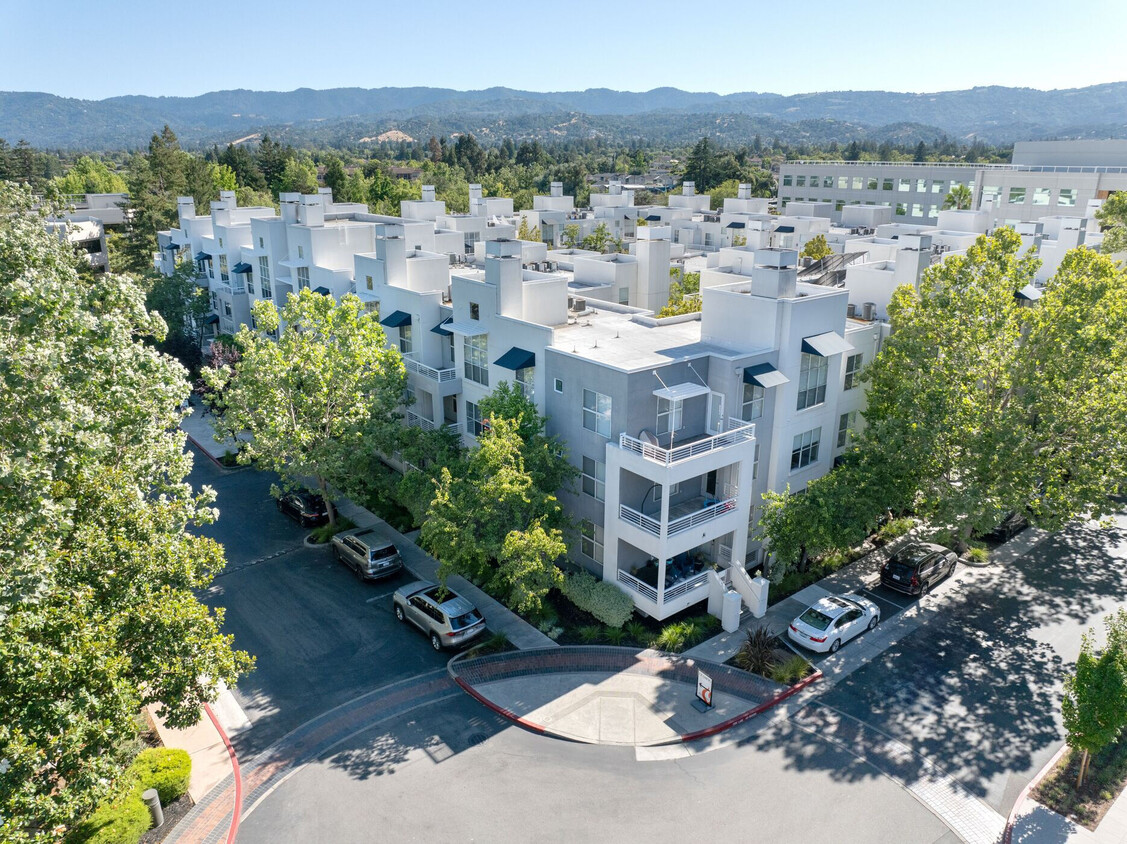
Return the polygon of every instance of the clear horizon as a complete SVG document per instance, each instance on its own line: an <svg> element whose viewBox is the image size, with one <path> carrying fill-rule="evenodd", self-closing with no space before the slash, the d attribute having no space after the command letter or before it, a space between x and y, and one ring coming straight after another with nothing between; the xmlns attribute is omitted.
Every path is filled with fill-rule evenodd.
<svg viewBox="0 0 1127 844"><path fill-rule="evenodd" d="M201 0L172 20L167 9L139 0L121 0L98 16L106 36L91 28L90 8L73 0L60 0L52 5L6 4L0 9L0 29L16 35L0 57L0 88L93 100L132 95L189 97L220 90L278 91L427 86L465 91L499 87L541 92L579 91L594 88L641 92L661 87L722 94L754 91L787 95L840 91L882 91L923 94L992 86L1056 90L1127 81L1127 58L1110 50L1085 50L1103 34L1127 28L1127 4L1097 0L1067 7L1045 0L987 5L948 0L940 14L915 6L851 12L828 0L809 0L801 20L783 9L723 3L702 4L688 20L682 4L658 0L638 9L637 20L601 23L606 5L584 0L567 6L568 17L547 25L541 12L467 15L463 7L441 0L420 0L412 5L377 8L334 3L319 5L316 20L321 34L295 46L295 35L310 23L310 5L293 0L255 1L235 4Z"/></svg>

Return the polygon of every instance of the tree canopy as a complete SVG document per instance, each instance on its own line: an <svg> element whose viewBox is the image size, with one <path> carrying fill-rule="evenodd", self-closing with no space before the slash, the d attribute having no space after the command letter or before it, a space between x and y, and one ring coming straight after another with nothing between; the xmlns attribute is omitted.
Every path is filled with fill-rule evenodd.
<svg viewBox="0 0 1127 844"><path fill-rule="evenodd" d="M1127 193L1117 191L1107 198L1096 214L1098 220L1105 230L1104 234L1103 251L1109 253L1115 253L1127 250Z"/></svg>
<svg viewBox="0 0 1127 844"><path fill-rule="evenodd" d="M0 730L0 839L54 841L98 802L121 773L139 706L159 701L170 724L182 727L196 722L201 704L216 697L219 682L231 684L253 663L220 631L222 612L212 612L195 597L224 565L222 547L185 529L214 519L211 490L195 491L186 481L192 462L177 424L188 385L183 367L140 339L165 336L160 317L146 311L144 291L128 278L111 274L86 279L75 271L72 253L32 210L31 192L0 182L0 416L0 695L4 713Z"/></svg>
<svg viewBox="0 0 1127 844"><path fill-rule="evenodd" d="M1127 724L1127 611L1121 610L1106 618L1107 644L1103 651L1097 650L1091 631L1085 634L1074 672L1065 679L1062 701L1062 715L1070 746L1083 752L1078 778L1078 787L1083 783L1090 757L1118 738Z"/></svg>

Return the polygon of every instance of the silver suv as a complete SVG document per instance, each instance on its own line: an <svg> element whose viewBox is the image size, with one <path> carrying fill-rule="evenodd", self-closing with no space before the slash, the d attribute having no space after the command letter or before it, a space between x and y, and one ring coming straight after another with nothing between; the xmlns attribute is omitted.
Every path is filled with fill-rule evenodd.
<svg viewBox="0 0 1127 844"><path fill-rule="evenodd" d="M392 542L371 528L360 528L341 532L333 536L331 540L332 551L336 559L352 568L360 579L380 579L394 574L403 568L400 552Z"/></svg>
<svg viewBox="0 0 1127 844"><path fill-rule="evenodd" d="M429 636L432 647L438 652L446 647L456 647L468 642L484 632L486 628L484 619L473 603L450 590L428 581L418 581L397 589L393 596L394 611L397 619L402 622L409 621Z"/></svg>

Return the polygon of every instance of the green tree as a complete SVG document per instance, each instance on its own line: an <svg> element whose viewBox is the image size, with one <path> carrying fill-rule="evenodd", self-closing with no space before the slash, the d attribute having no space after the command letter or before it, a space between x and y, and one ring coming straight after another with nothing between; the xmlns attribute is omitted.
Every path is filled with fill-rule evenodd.
<svg viewBox="0 0 1127 844"><path fill-rule="evenodd" d="M317 176L316 169L310 161L302 161L296 158L290 158L286 162L278 183L279 193L286 192L292 192L306 194L316 193L317 187Z"/></svg>
<svg viewBox="0 0 1127 844"><path fill-rule="evenodd" d="M579 233L579 225L571 223L564 226L562 237L562 245L568 248L575 248L577 244Z"/></svg>
<svg viewBox="0 0 1127 844"><path fill-rule="evenodd" d="M345 489L355 482L356 452L374 439L392 438L391 429L398 426L395 409L401 402L405 384L405 370L398 349L388 348L380 323L369 317L358 297L347 295L339 302L306 289L288 299L280 315L271 301L258 300L252 310L259 332L243 327L236 338L243 357L234 367L201 372L210 388L221 392L225 405L221 428L232 437L247 431L253 437L240 451L240 461L256 460L296 484L311 475L328 503L330 483ZM276 343L261 332L277 331L280 319L285 324ZM335 525L335 508L329 505L330 522Z"/></svg>
<svg viewBox="0 0 1127 844"><path fill-rule="evenodd" d="M514 423L521 442L521 456L538 490L545 496L554 495L559 489L567 487L576 478L576 471L567 459L565 445L557 438L546 435L546 419L537 412L536 405L524 393L520 385L515 382L503 381L478 404L483 418L493 424L495 420L503 419ZM560 526L563 522L553 522L553 526Z"/></svg>
<svg viewBox="0 0 1127 844"><path fill-rule="evenodd" d="M1107 253L1117 253L1127 250L1127 192L1120 192L1112 193L1104 202L1095 214L1104 232L1104 240L1102 246L1102 250Z"/></svg>
<svg viewBox="0 0 1127 844"><path fill-rule="evenodd" d="M207 293L196 283L194 265L189 261L180 264L170 277L151 270L143 279L146 290L146 307L160 314L167 328L164 337L156 344L159 350L179 360L189 372L197 371L202 359L203 321L210 309Z"/></svg>
<svg viewBox="0 0 1127 844"><path fill-rule="evenodd" d="M238 187L235 171L227 165L218 165L210 169L212 180L216 193L220 191L235 191Z"/></svg>
<svg viewBox="0 0 1127 844"><path fill-rule="evenodd" d="M807 257L817 261L834 253L828 244L826 237L822 234L818 234L806 242L801 254L803 257Z"/></svg>
<svg viewBox="0 0 1127 844"><path fill-rule="evenodd" d="M1074 672L1065 679L1062 701L1062 714L1069 745L1082 753L1076 788L1081 788L1088 771L1091 757L1119 737L1127 722L1127 650L1124 646L1127 639L1127 611L1121 610L1105 619L1108 636L1107 647L1101 652L1097 650L1091 632L1085 634Z"/></svg>
<svg viewBox="0 0 1127 844"><path fill-rule="evenodd" d="M125 193L128 189L125 180L108 166L105 162L86 156L80 156L65 176L54 179L52 183L63 194L108 193Z"/></svg>
<svg viewBox="0 0 1127 844"><path fill-rule="evenodd" d="M965 185L958 184L953 186L950 192L946 195L943 205L943 210L966 210L970 209L973 198L971 190Z"/></svg>
<svg viewBox="0 0 1127 844"><path fill-rule="evenodd" d="M69 248L47 232L27 190L0 183L0 359L17 365L0 366L0 575L0 760L0 840L56 841L114 787L126 761L126 744L136 737L135 717L141 705L160 702L174 727L196 723L202 702L216 698L218 682L232 683L252 664L221 632L222 612L213 613L197 598L224 564L221 546L186 529L213 520L211 491L195 492L186 481L193 459L185 450L178 406L189 390L183 367L140 339L164 334L160 318L146 311L143 291L127 277L107 273L92 281L77 275Z"/></svg>
<svg viewBox="0 0 1127 844"><path fill-rule="evenodd" d="M703 193L708 191L722 180L717 178L718 173L715 149L708 137L702 137L693 147L686 161L683 177L685 181L693 181L698 192Z"/></svg>
<svg viewBox="0 0 1127 844"><path fill-rule="evenodd" d="M323 180L325 185L333 190L334 201L344 201L348 178L341 160L333 154L326 159L326 168Z"/></svg>
<svg viewBox="0 0 1127 844"><path fill-rule="evenodd" d="M606 224L601 221L591 233L584 238L581 243L581 248L602 253L607 251L617 243Z"/></svg>

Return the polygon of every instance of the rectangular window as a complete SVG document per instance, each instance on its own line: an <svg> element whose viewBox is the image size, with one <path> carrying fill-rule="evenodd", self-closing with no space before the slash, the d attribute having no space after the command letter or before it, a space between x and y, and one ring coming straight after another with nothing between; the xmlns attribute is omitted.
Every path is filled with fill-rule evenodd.
<svg viewBox="0 0 1127 844"><path fill-rule="evenodd" d="M249 274L246 274L246 280L247 290L251 295L255 295L255 288L254 283L253 276Z"/></svg>
<svg viewBox="0 0 1127 844"><path fill-rule="evenodd" d="M489 386L488 373L488 352L487 335L479 335L477 336L466 336L464 340L464 372L466 379L484 386Z"/></svg>
<svg viewBox="0 0 1127 844"><path fill-rule="evenodd" d="M310 285L309 272L309 267L298 267L296 271L297 272L298 286L299 290L309 289Z"/></svg>
<svg viewBox="0 0 1127 844"><path fill-rule="evenodd" d="M628 305L629 301L629 287L620 287L618 295L618 300L619 304Z"/></svg>
<svg viewBox="0 0 1127 844"><path fill-rule="evenodd" d="M218 298L217 293L213 292L210 294L211 304L211 310L218 310L219 301Z"/></svg>
<svg viewBox="0 0 1127 844"><path fill-rule="evenodd" d="M902 203L896 203L895 210L895 214L898 216L906 216L907 212L906 204Z"/></svg>
<svg viewBox="0 0 1127 844"><path fill-rule="evenodd" d="M796 179L796 187L805 187L806 183L806 175L798 175Z"/></svg>
<svg viewBox="0 0 1127 844"><path fill-rule="evenodd" d="M802 410L822 404L825 400L828 371L828 358L802 352L800 370L797 409Z"/></svg>
<svg viewBox="0 0 1127 844"><path fill-rule="evenodd" d="M924 216L923 206L917 202L912 205L912 209L911 216L913 217L920 218Z"/></svg>
<svg viewBox="0 0 1127 844"><path fill-rule="evenodd" d="M756 442L753 459L752 476L753 481L758 478L760 459L760 443Z"/></svg>
<svg viewBox="0 0 1127 844"><path fill-rule="evenodd" d="M792 175L788 174L783 176L783 186L791 187L793 183Z"/></svg>
<svg viewBox="0 0 1127 844"><path fill-rule="evenodd" d="M907 178L900 178L898 185L898 192L909 192L911 185L911 180Z"/></svg>
<svg viewBox="0 0 1127 844"><path fill-rule="evenodd" d="M259 248L264 248L264 238L260 236L259 239Z"/></svg>
<svg viewBox="0 0 1127 844"><path fill-rule="evenodd" d="M864 185L864 181L863 177L858 176L854 176L852 179L852 190L859 190L863 189Z"/></svg>
<svg viewBox="0 0 1127 844"><path fill-rule="evenodd" d="M915 183L915 189L917 193L926 193L926 179L917 179Z"/></svg>
<svg viewBox="0 0 1127 844"><path fill-rule="evenodd" d="M470 318L475 321L480 319L480 309L478 303L471 302L469 308L470 306Z"/></svg>
<svg viewBox="0 0 1127 844"><path fill-rule="evenodd" d="M600 501L605 501L606 466L603 462L584 456L582 462L581 486L583 493Z"/></svg>
<svg viewBox="0 0 1127 844"><path fill-rule="evenodd" d="M263 280L261 284L262 290L262 297L267 300L272 300L272 286L270 280Z"/></svg>
<svg viewBox="0 0 1127 844"><path fill-rule="evenodd" d="M844 190L848 189L848 176L839 176L837 179L837 188L840 190Z"/></svg>
<svg viewBox="0 0 1127 844"><path fill-rule="evenodd" d="M1077 189L1065 189L1063 188L1059 190L1057 206L1068 207L1076 206Z"/></svg>
<svg viewBox="0 0 1127 844"><path fill-rule="evenodd" d="M931 183L931 192L934 194L942 194L947 192L946 189L947 183L945 180L941 181L933 180Z"/></svg>
<svg viewBox="0 0 1127 844"><path fill-rule="evenodd" d="M1032 204L1036 206L1049 206L1051 190L1048 188L1035 188L1032 201Z"/></svg>
<svg viewBox="0 0 1127 844"><path fill-rule="evenodd" d="M595 524L589 520L582 520L580 524L581 541L580 548L582 554L600 564L603 562L603 527Z"/></svg>
<svg viewBox="0 0 1127 844"><path fill-rule="evenodd" d="M366 275L365 280L367 290L374 290L374 286L373 277L370 275Z"/></svg>
<svg viewBox="0 0 1127 844"><path fill-rule="evenodd" d="M224 312L227 317L232 317L232 309L230 303L226 301L222 304L224 305Z"/></svg>
<svg viewBox="0 0 1127 844"><path fill-rule="evenodd" d="M554 378L554 389L556 393L563 393L563 380L559 378Z"/></svg>
<svg viewBox="0 0 1127 844"><path fill-rule="evenodd" d="M832 176L824 176L822 184L823 188L833 188L834 180Z"/></svg>
<svg viewBox="0 0 1127 844"><path fill-rule="evenodd" d="M611 414L612 406L611 397L584 388L583 395L583 427L609 439L611 433Z"/></svg>
<svg viewBox="0 0 1127 844"><path fill-rule="evenodd" d="M891 178L884 178L882 181L882 191L894 191L894 180Z"/></svg>
<svg viewBox="0 0 1127 844"><path fill-rule="evenodd" d="M878 189L878 179L875 177L869 177L867 181L867 190L874 190L874 191Z"/></svg>
<svg viewBox="0 0 1127 844"><path fill-rule="evenodd" d="M863 353L847 356L843 390L850 390L860 385L860 379L859 377L863 362Z"/></svg>
<svg viewBox="0 0 1127 844"><path fill-rule="evenodd" d="M221 281L229 281L229 275L227 257L226 255L220 255L219 257L220 275Z"/></svg>
<svg viewBox="0 0 1127 844"><path fill-rule="evenodd" d="M298 245L297 249L298 253L298 258L303 260L304 256L303 251L303 246L299 245Z"/></svg>
<svg viewBox="0 0 1127 844"><path fill-rule="evenodd" d="M792 446L791 463L791 470L793 471L807 467L818 460L818 456L820 441L820 427L794 437Z"/></svg>
<svg viewBox="0 0 1127 844"><path fill-rule="evenodd" d="M846 446L849 440L851 431L855 428L857 411L855 410L842 414L839 421L839 425L837 441L837 447L842 448Z"/></svg>
<svg viewBox="0 0 1127 844"><path fill-rule="evenodd" d="M679 400L658 399L656 430L658 435L679 430L683 427L683 403Z"/></svg>
<svg viewBox="0 0 1127 844"><path fill-rule="evenodd" d="M1008 195L1008 204L1015 205L1024 204L1026 199L1026 188L1022 187L1010 187Z"/></svg>
<svg viewBox="0 0 1127 844"><path fill-rule="evenodd" d="M845 200L837 200L835 204L835 210L840 212L844 208L845 204Z"/></svg>
<svg viewBox="0 0 1127 844"><path fill-rule="evenodd" d="M265 285L270 282L271 279L269 261L268 257L264 256L260 256L258 259L259 273L259 280L263 283L265 291Z"/></svg>
<svg viewBox="0 0 1127 844"><path fill-rule="evenodd" d="M984 185L982 192L982 200L984 201L991 199L996 200L1000 198L1002 190L1000 186Z"/></svg>
<svg viewBox="0 0 1127 844"><path fill-rule="evenodd" d="M223 238L219 236L218 240L218 244L220 248L223 248Z"/></svg>
<svg viewBox="0 0 1127 844"><path fill-rule="evenodd" d="M405 356L411 354L413 345L412 340L412 326L408 324L399 327L399 347L401 354Z"/></svg>
<svg viewBox="0 0 1127 844"><path fill-rule="evenodd" d="M741 420L750 421L762 417L764 409L765 389L757 384L745 384L743 386L743 398L741 412Z"/></svg>
<svg viewBox="0 0 1127 844"><path fill-rule="evenodd" d="M534 367L526 367L515 371L515 381L520 387L523 395L530 401L534 399Z"/></svg>
<svg viewBox="0 0 1127 844"><path fill-rule="evenodd" d="M480 435L484 429L480 408L474 403L470 402L466 402L466 432L476 437Z"/></svg>

